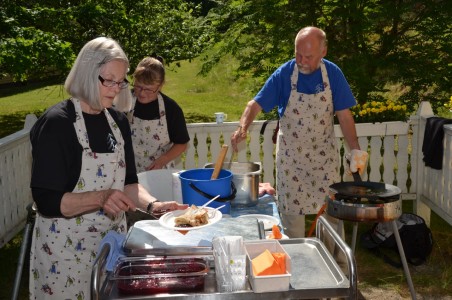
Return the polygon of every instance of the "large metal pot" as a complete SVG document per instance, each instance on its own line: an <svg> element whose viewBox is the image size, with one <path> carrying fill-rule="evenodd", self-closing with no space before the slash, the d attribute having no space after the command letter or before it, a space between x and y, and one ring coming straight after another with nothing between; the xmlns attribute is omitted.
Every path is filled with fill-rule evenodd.
<svg viewBox="0 0 452 300"><path fill-rule="evenodd" d="M247 206L253 206L258 203L259 193L259 186L261 171L261 162L223 162L223 168L231 171L233 175L233 179L232 180L237 190L235 198L231 203L232 206L238 206L242 205ZM210 163L203 166L206 168L213 168L214 164Z"/></svg>
<svg viewBox="0 0 452 300"><path fill-rule="evenodd" d="M357 222L381 222L390 221L398 218L402 212L402 202L400 198L401 189L396 186L382 183L364 182L342 182L331 185L329 196L327 199L327 213L332 216L339 219Z"/></svg>

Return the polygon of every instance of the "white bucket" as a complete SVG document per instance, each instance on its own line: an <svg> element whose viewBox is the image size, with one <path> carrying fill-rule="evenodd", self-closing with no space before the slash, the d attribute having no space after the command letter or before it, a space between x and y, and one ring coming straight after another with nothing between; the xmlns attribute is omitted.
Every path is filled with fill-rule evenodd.
<svg viewBox="0 0 452 300"><path fill-rule="evenodd" d="M182 204L182 195L181 184L179 176L181 170L171 169L160 169L158 170L154 170L143 172L138 174L138 178L139 182L149 193L160 201L175 201Z"/></svg>

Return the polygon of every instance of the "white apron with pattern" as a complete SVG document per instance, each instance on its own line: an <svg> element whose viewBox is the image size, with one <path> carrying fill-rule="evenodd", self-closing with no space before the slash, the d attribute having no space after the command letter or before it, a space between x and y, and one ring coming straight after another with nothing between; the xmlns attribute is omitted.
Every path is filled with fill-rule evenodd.
<svg viewBox="0 0 452 300"><path fill-rule="evenodd" d="M132 135L132 139L135 156L135 161L137 173L144 172L148 166L171 148L173 144L170 141L167 125L165 108L163 98L159 92L158 96L159 114L160 118L155 120L143 120L134 116L133 115L133 110L128 114ZM172 161L163 168L175 168L174 162ZM134 108L137 98L134 96L132 109Z"/></svg>
<svg viewBox="0 0 452 300"><path fill-rule="evenodd" d="M324 91L314 94L306 94L297 92L298 69L295 65L291 80L291 94L283 116L280 120L280 126L278 136L278 150L276 159L277 171L277 179L278 205L281 212L288 215L295 215L316 214L325 201L329 186L339 180L338 165L338 156L334 131L333 104L332 95L326 68L323 61L320 63Z"/></svg>
<svg viewBox="0 0 452 300"><path fill-rule="evenodd" d="M101 209L93 212L69 219L61 218L47 218L37 214L33 233L35 237L32 244L31 253L30 299L74 299L79 300L90 299L90 289L92 265L96 256L100 242L109 230L113 230L126 234L126 222L124 213L113 220L106 216ZM73 193L111 189L124 190L125 169L124 142L119 128L106 109L104 111L117 143L114 153L95 153L90 150L85 124L79 100L72 99L76 109L76 120L74 124L78 139L83 148L82 165L80 176Z"/></svg>

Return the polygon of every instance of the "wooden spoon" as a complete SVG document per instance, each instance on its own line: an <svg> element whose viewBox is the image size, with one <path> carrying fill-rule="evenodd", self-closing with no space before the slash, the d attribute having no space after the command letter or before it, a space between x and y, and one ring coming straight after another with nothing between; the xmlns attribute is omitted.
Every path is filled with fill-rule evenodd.
<svg viewBox="0 0 452 300"><path fill-rule="evenodd" d="M224 160L228 150L228 145L224 144L220 152L216 162L215 165L214 170L211 177L211 180L217 179L218 176L221 169L223 165Z"/></svg>

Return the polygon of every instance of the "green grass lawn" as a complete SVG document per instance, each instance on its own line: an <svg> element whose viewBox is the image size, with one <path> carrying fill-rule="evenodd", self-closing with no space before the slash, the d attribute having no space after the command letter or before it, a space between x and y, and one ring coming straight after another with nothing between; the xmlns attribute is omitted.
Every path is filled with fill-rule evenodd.
<svg viewBox="0 0 452 300"><path fill-rule="evenodd" d="M195 59L193 62L183 61L178 64L182 67L178 67L174 64L167 67L166 82L163 88L163 92L177 101L182 108L188 123L207 122L214 122L214 112L223 111L228 115L227 121L235 121L239 119L246 104L255 94L252 90L255 81L251 78L241 78L234 80L233 68L234 64L229 59L228 63L216 68L206 77L198 75L202 64ZM31 113L40 114L48 107L68 97L63 87L64 80L53 80L42 83L32 83L25 85L18 85L6 87L0 87L0 138L22 129L26 114Z"/></svg>
<svg viewBox="0 0 452 300"><path fill-rule="evenodd" d="M254 94L255 80L248 78L241 78L237 81L233 81L234 75L232 70L233 62L223 63L207 77L196 76L200 69L200 63L196 60L194 63L182 62L180 69L172 66L167 68L167 78L163 92L176 100L180 104L186 115L188 122L214 122L213 112L222 111L228 114L228 121L238 120L246 104ZM8 88L0 87L0 137L20 130L23 126L24 118L27 113L41 113L48 107L67 97L60 82L52 81L40 84L36 83ZM435 241L433 251L427 263L418 267L410 267L412 279L417 292L432 299L436 299L446 295L452 295L452 231L452 227L442 220L436 214L432 214L431 227ZM359 289L368 286L395 290L405 297L409 297L409 292L402 269L395 269L359 246L358 242L356 254L358 269ZM11 295L22 237L19 235L0 250L0 263L3 269L0 273L0 299L9 299ZM24 269L22 278L20 299L28 299L28 269ZM359 227L359 234L370 228L371 224L362 223ZM404 201L404 211L412 211L412 201ZM347 232L351 233L351 224L346 224Z"/></svg>

